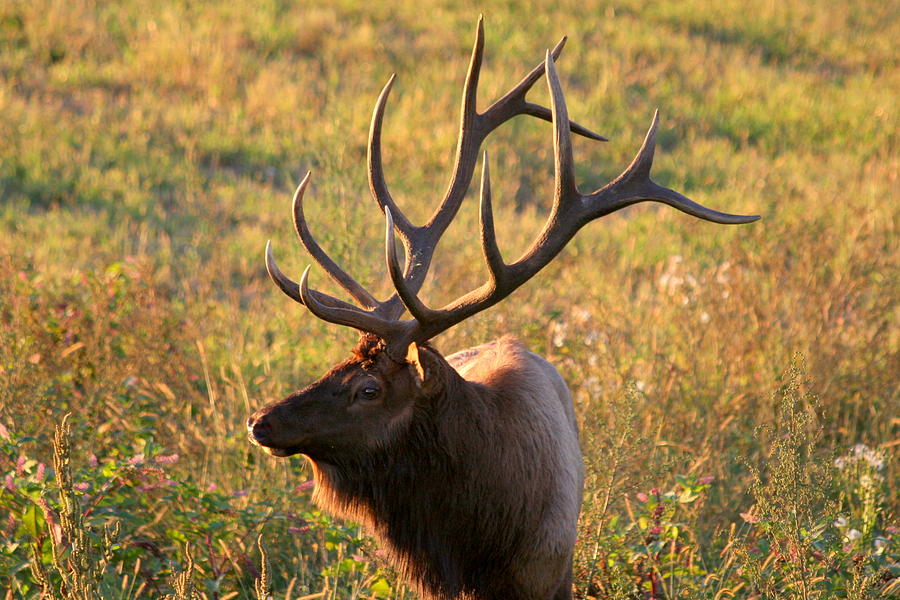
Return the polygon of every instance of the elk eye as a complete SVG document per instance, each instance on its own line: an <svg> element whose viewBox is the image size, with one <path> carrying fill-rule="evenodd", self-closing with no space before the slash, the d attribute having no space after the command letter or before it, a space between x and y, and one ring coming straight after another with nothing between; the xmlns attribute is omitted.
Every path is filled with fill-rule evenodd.
<svg viewBox="0 0 900 600"><path fill-rule="evenodd" d="M358 399L363 400L373 400L377 398L379 390L375 387L371 386L366 386L359 390L357 395Z"/></svg>

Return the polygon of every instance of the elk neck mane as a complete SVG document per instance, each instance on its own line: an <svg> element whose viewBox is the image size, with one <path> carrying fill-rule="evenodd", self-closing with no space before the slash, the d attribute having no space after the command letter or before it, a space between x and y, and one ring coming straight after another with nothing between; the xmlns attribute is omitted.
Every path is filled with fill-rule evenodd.
<svg viewBox="0 0 900 600"><path fill-rule="evenodd" d="M419 350L430 354L428 378L437 378L436 394L417 402L409 427L403 429L388 443L356 456L345 457L338 463L312 460L316 481L315 502L326 510L366 525L378 537L406 576L428 590L436 598L455 598L461 592L482 590L491 585L489 580L514 554L509 551L528 541L504 525L511 518L518 520L533 519L519 486L530 482L505 482L499 473L508 471L508 465L486 464L484 456L497 456L493 449L510 445L496 436L511 435L511 430L496 427L499 418L509 422L509 407L522 397L516 387L527 386L527 382L502 386L505 372L519 368L525 348L511 336L490 344L490 351L473 350L483 363L476 369L491 381L481 382L466 381L435 349L424 345ZM357 360L373 360L381 348L377 339L365 335L353 352ZM491 562L489 569L483 563L487 556ZM511 501L510 496L523 498L521 502ZM528 460L523 456L513 464Z"/></svg>

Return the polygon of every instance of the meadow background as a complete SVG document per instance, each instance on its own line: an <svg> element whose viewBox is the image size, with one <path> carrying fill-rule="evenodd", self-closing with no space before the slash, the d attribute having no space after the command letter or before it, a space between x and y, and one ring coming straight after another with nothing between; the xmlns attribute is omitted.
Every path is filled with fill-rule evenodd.
<svg viewBox="0 0 900 600"><path fill-rule="evenodd" d="M283 269L297 277L308 261L290 226L290 194L304 172L314 171L306 213L322 246L370 289L386 292L381 216L368 194L364 165L367 128L375 98L391 73L398 75L387 111L384 143L388 184L408 216L421 223L439 199L449 175L460 92L479 12L448 2L216 2L4 0L0 3L0 596L20 598L208 598L378 598L411 598L358 526L332 520L310 505L310 472L301 457L278 461L248 445L243 424L248 413L307 383L348 352L354 332L320 322L279 292L264 273L263 248L270 238ZM580 188L597 188L629 164L658 106L662 117L654 178L717 210L763 215L759 223L731 228L702 222L666 207L638 205L587 226L553 264L505 303L437 338L436 346L450 352L512 332L561 369L575 397L589 477L576 560L577 598L871 598L900 595L900 394L898 250L898 8L896 2L560 0L485 4L486 56L479 97L482 109L516 83L563 34L570 38L558 64L572 118L611 138L608 144L575 139ZM507 258L524 249L543 223L552 193L552 150L549 124L521 116L489 138L498 239ZM434 306L476 286L487 275L471 233L477 225L476 201L471 196L438 251L423 297ZM541 82L529 98L547 104ZM314 284L335 293L319 270Z"/></svg>

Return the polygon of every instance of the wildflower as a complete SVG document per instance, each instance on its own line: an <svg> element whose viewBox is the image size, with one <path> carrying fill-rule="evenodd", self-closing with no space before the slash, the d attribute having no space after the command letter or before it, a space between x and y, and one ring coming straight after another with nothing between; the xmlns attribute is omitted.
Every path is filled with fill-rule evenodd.
<svg viewBox="0 0 900 600"><path fill-rule="evenodd" d="M97 468L97 467L99 463L97 458L95 454L91 454L88 460L88 463L91 468Z"/></svg>
<svg viewBox="0 0 900 600"><path fill-rule="evenodd" d="M91 485L87 482L78 482L73 485L73 488L78 491L84 492L88 490L90 486Z"/></svg>
<svg viewBox="0 0 900 600"><path fill-rule="evenodd" d="M20 455L16 462L16 475L21 476L24 472L24 466L27 459L24 455Z"/></svg>
<svg viewBox="0 0 900 600"><path fill-rule="evenodd" d="M9 431L6 426L1 423L0 424L0 438L5 439L3 440L9 441L11 440L11 436Z"/></svg>
<svg viewBox="0 0 900 600"><path fill-rule="evenodd" d="M17 487L14 482L11 474L7 474L5 478L5 488L10 491L16 491Z"/></svg>
<svg viewBox="0 0 900 600"><path fill-rule="evenodd" d="M846 527L848 523L847 519L843 517L838 517L834 522L834 526L841 528Z"/></svg>
<svg viewBox="0 0 900 600"><path fill-rule="evenodd" d="M658 535L662 532L662 528L658 526L657 526L650 529L649 532L652 535Z"/></svg>
<svg viewBox="0 0 900 600"><path fill-rule="evenodd" d="M211 483L207 486L207 490L208 492L212 492L217 490L218 486L215 482Z"/></svg>
<svg viewBox="0 0 900 600"><path fill-rule="evenodd" d="M127 461L129 465L134 466L139 464L143 462L144 458L144 455L145 454L141 453L134 456Z"/></svg>
<svg viewBox="0 0 900 600"><path fill-rule="evenodd" d="M37 502L41 508L54 540L57 545L61 544L63 540L62 529L57 520L54 512L47 501L45 497L40 497Z"/></svg>
<svg viewBox="0 0 900 600"><path fill-rule="evenodd" d="M709 313L704 311L700 315L699 321L704 325L709 323L711 319Z"/></svg>
<svg viewBox="0 0 900 600"><path fill-rule="evenodd" d="M867 446L866 444L858 443L851 448L851 452L846 455L835 459L834 463L835 467L841 470L853 463L858 463L863 462L873 469L879 471L883 469L885 465L884 457L882 453Z"/></svg>
<svg viewBox="0 0 900 600"><path fill-rule="evenodd" d="M589 311L580 307L575 307L573 310L573 315L578 321L585 322L589 321L592 317L592 313Z"/></svg>
<svg viewBox="0 0 900 600"><path fill-rule="evenodd" d="M641 502L644 503L648 502L649 498L648 497L645 493L641 492L640 492L636 494L637 499Z"/></svg>
<svg viewBox="0 0 900 600"><path fill-rule="evenodd" d="M45 468L46 468L44 463L39 463L35 475L35 480L38 482L42 482L45 474Z"/></svg>
<svg viewBox="0 0 900 600"><path fill-rule="evenodd" d="M844 540L847 543L852 542L860 538L862 534L859 530L855 529L850 529L845 533Z"/></svg>
<svg viewBox="0 0 900 600"><path fill-rule="evenodd" d="M699 479L699 483L703 485L707 485L712 483L715 479L715 477L713 476L706 476Z"/></svg>
<svg viewBox="0 0 900 600"><path fill-rule="evenodd" d="M303 492L312 489L315 485L314 480L308 480L301 483L294 488L294 492Z"/></svg>
<svg viewBox="0 0 900 600"><path fill-rule="evenodd" d="M566 330L567 328L565 324L557 322L553 324L552 344L556 347L561 347L565 345L566 337Z"/></svg>
<svg viewBox="0 0 900 600"><path fill-rule="evenodd" d="M154 461L158 464L173 464L177 462L181 457L177 454L173 454L169 455L157 456Z"/></svg>

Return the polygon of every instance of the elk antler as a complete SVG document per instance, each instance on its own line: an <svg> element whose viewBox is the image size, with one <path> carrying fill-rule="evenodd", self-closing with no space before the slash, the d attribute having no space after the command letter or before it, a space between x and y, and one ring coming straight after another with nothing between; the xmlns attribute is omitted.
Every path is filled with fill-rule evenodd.
<svg viewBox="0 0 900 600"><path fill-rule="evenodd" d="M283 291L323 320L353 327L377 335L386 342L389 355L401 362L409 342L424 342L465 319L501 301L548 264L586 223L640 201L662 202L696 217L722 224L750 223L760 217L725 214L705 207L668 188L658 185L649 178L659 120L657 110L647 135L635 159L618 178L588 195L581 194L576 187L570 132L601 141L606 139L569 120L563 94L554 64L565 43L564 39L516 86L483 113L476 111L476 92L483 52L483 26L481 18L463 93L459 136L452 178L442 202L426 224L416 228L397 207L386 186L381 162L380 135L385 105L394 77L389 80L376 103L369 136L368 159L370 190L386 216L386 264L396 292L385 301L376 301L364 288L332 261L314 240L303 217L302 198L309 179L308 173L294 195L294 224L302 243L320 266L365 309L308 288L309 266L298 284L286 277L276 266L269 243L266 250L266 263L270 276ZM520 113L552 121L554 133L555 193L550 215L538 237L518 260L506 265L495 240L492 213L488 159L485 152L481 183L481 242L490 277L488 282L439 309L428 308L417 296L440 238L456 214L471 181L480 145L491 131ZM528 103L524 97L541 75L546 75L551 97L551 109ZM401 267L396 254L395 230L405 248L406 263ZM399 320L405 308L413 319Z"/></svg>

